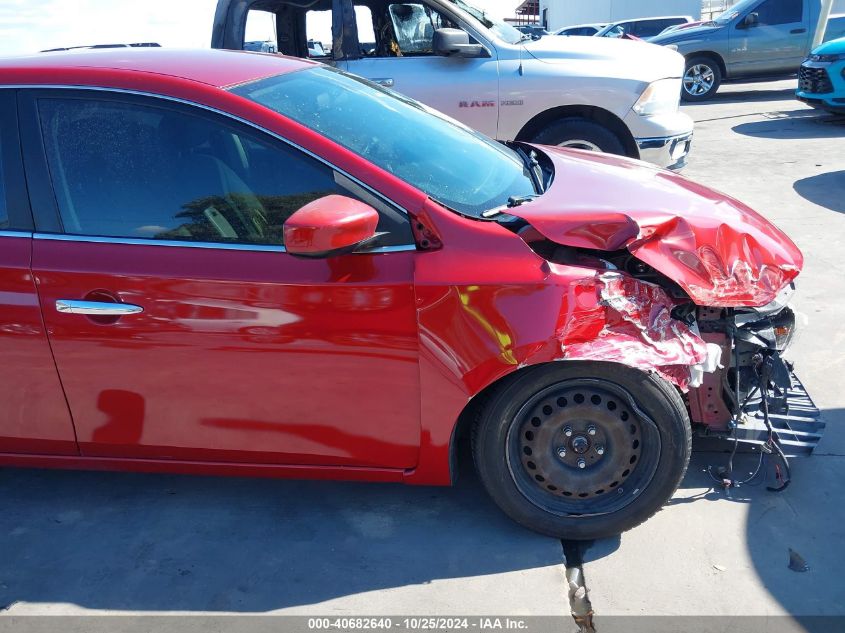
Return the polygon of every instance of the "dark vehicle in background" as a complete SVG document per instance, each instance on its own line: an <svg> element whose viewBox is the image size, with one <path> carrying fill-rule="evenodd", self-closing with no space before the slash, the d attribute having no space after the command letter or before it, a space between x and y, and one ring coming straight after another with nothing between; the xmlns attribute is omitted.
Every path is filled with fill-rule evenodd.
<svg viewBox="0 0 845 633"><path fill-rule="evenodd" d="M514 27L522 33L529 35L534 39L539 39L544 36L552 34L541 26L537 25L519 25Z"/></svg>
<svg viewBox="0 0 845 633"><path fill-rule="evenodd" d="M668 16L662 17L635 19L616 22L609 24L599 31L595 36L602 37L621 38L627 36L632 36L641 39L657 36L670 27L693 22L693 18L689 16Z"/></svg>
<svg viewBox="0 0 845 633"><path fill-rule="evenodd" d="M158 43L152 42L137 42L135 43L112 43L106 44L84 45L65 47L61 47L43 50L39 52L55 52L75 50L86 49L99 49L122 48L158 48L162 46Z"/></svg>
<svg viewBox="0 0 845 633"><path fill-rule="evenodd" d="M244 43L243 50L254 52L275 53L278 51L275 43L271 41L248 41Z"/></svg>
<svg viewBox="0 0 845 633"><path fill-rule="evenodd" d="M573 36L594 36L608 25L600 22L596 24L588 24L565 27L555 32L556 35Z"/></svg>
<svg viewBox="0 0 845 633"><path fill-rule="evenodd" d="M818 26L822 0L742 0L713 20L696 27L661 35L650 40L651 43L669 46L684 55L686 62L682 94L684 100L693 102L708 100L716 94L723 80L753 77L779 76L796 73L811 50ZM845 35L845 15L829 17L823 40L828 41Z"/></svg>

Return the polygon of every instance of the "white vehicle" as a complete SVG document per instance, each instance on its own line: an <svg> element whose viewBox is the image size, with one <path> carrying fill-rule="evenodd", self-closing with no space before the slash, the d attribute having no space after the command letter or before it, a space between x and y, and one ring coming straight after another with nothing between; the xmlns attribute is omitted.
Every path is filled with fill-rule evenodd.
<svg viewBox="0 0 845 633"><path fill-rule="evenodd" d="M680 168L685 162L692 142L693 121L679 110L684 59L672 50L644 43L600 38L545 37L536 41L461 0L318 0L308 5L297 0L218 0L211 47L242 50L247 21L253 12L272 14L281 54L309 57L308 40L317 36L307 30L316 23L332 24L332 45L321 61L393 89L438 110L491 137L504 141L514 140L608 152L642 159L663 167Z"/></svg>
<svg viewBox="0 0 845 633"><path fill-rule="evenodd" d="M593 36L595 35L607 26L607 23L596 23L592 24L584 24L565 27L556 31L554 35L571 36Z"/></svg>

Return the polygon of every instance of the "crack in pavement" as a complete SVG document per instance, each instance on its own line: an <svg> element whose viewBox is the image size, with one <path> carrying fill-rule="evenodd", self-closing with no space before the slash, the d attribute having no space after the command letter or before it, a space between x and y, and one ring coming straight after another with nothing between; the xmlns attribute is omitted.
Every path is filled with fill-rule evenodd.
<svg viewBox="0 0 845 633"><path fill-rule="evenodd" d="M596 633L593 621L593 609L589 597L589 591L586 586L583 570L583 549L586 545L580 541L561 540L566 570L566 577L570 610L572 616L579 628L580 633Z"/></svg>

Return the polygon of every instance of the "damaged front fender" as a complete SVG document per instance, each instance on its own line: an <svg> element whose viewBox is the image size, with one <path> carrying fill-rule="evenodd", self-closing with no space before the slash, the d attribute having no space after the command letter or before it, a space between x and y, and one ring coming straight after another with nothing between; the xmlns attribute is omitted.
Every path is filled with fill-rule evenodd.
<svg viewBox="0 0 845 633"><path fill-rule="evenodd" d="M678 303L662 288L622 272L587 266L555 264L538 255L521 237L496 222L484 222L458 216L429 200L425 209L416 214L417 230L425 232L425 242L439 247L421 252L416 262L414 283L420 341L421 442L420 465L406 480L423 483L451 481L452 474L442 470L442 452L452 445L454 424L444 426L444 420L457 421L469 402L495 383L525 367L555 362L599 361L614 362L658 374L683 391L695 386L713 353L694 328L671 316Z"/></svg>
<svg viewBox="0 0 845 633"><path fill-rule="evenodd" d="M615 272L604 272L575 284L576 293L585 293L595 297L595 305L573 310L567 306L561 312L561 325L556 335L561 345L561 360L590 360L622 363L628 366L655 372L684 390L700 385L702 372L712 367L711 358L716 354L721 357L721 348L712 349L691 327L672 317L671 312L676 304L661 287Z"/></svg>
<svg viewBox="0 0 845 633"><path fill-rule="evenodd" d="M496 224L474 222L451 215L441 216L438 231L445 245L464 242L460 257L484 265L466 266L453 259L449 248L431 252L419 260L416 281L421 342L428 356L456 381L460 381L470 397L495 380L519 367L553 361L586 360L616 362L659 374L683 390L696 385L712 353L694 328L671 316L679 301L670 297L663 288L618 271L551 263L538 256L516 235ZM473 241L442 234L471 222ZM479 244L477 257L467 250ZM445 277L453 283L441 283Z"/></svg>

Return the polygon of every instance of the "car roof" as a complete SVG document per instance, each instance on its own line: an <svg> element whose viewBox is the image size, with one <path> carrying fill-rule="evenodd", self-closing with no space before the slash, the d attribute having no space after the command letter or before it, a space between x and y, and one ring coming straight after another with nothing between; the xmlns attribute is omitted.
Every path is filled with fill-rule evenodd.
<svg viewBox="0 0 845 633"><path fill-rule="evenodd" d="M564 27L558 30L567 30L577 28L583 28L587 27L600 28L607 26L607 23L587 23L585 24L580 24Z"/></svg>
<svg viewBox="0 0 845 633"><path fill-rule="evenodd" d="M222 88L276 75L288 73L317 65L307 60L277 55L242 51L172 49L162 48L112 48L108 49L89 49L41 53L29 56L0 59L0 84L3 80L5 70L15 70L15 81L25 80L27 69L42 79L44 71L49 71L57 83L61 81L62 71L86 69L95 69L129 73L143 73L169 76Z"/></svg>

